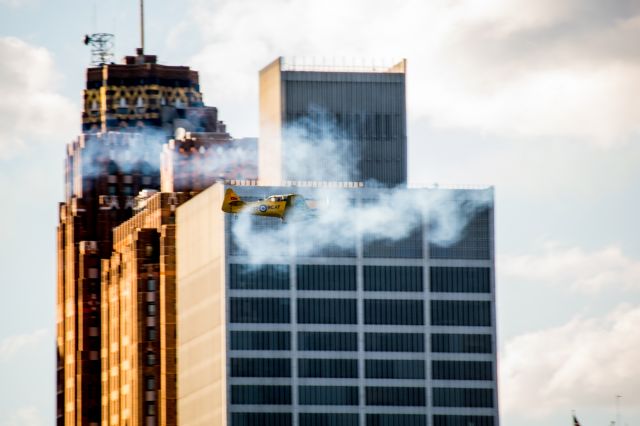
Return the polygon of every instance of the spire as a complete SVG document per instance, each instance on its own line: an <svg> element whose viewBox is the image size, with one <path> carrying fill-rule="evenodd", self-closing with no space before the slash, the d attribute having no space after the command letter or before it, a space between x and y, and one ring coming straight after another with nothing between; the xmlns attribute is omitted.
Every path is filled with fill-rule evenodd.
<svg viewBox="0 0 640 426"><path fill-rule="evenodd" d="M144 0L140 0L140 47L142 52L144 52Z"/></svg>

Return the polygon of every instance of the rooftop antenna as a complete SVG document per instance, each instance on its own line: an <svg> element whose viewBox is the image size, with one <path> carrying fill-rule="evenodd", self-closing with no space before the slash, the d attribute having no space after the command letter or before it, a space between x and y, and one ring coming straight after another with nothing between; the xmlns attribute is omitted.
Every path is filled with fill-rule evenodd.
<svg viewBox="0 0 640 426"><path fill-rule="evenodd" d="M140 3L140 33L141 53L145 52L144 51L144 0L140 0L139 5Z"/></svg>
<svg viewBox="0 0 640 426"><path fill-rule="evenodd" d="M114 57L113 50L113 43L114 35L107 33L93 33L95 34L85 35L84 40L85 45L91 46L91 61L92 65L98 66L112 62Z"/></svg>

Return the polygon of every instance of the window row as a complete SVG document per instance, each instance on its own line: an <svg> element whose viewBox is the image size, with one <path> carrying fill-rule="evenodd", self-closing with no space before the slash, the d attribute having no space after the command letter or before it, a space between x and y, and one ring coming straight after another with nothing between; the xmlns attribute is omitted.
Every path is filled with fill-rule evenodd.
<svg viewBox="0 0 640 426"><path fill-rule="evenodd" d="M299 405L359 405L358 386L299 386Z"/></svg>
<svg viewBox="0 0 640 426"><path fill-rule="evenodd" d="M431 334L431 351L435 353L492 353L492 336L488 334L440 334ZM232 350L291 350L291 344L290 331L230 331L230 345ZM298 332L298 350L305 351L358 351L357 332ZM372 352L425 352L424 334L420 333L365 333L365 351ZM152 330L155 334L155 326Z"/></svg>
<svg viewBox="0 0 640 426"><path fill-rule="evenodd" d="M490 277L490 269L477 267L430 267L430 288L431 292L446 292L469 293L489 293L491 288Z"/></svg>
<svg viewBox="0 0 640 426"><path fill-rule="evenodd" d="M231 377L291 377L291 360L288 358L231 358Z"/></svg>
<svg viewBox="0 0 640 426"><path fill-rule="evenodd" d="M297 290L356 291L356 267L352 265L297 265ZM490 269L474 267L431 267L430 272L430 284L432 292L461 292L486 293L490 292ZM284 264L265 264L261 265L241 264L229 264L231 289L289 290L289 266ZM422 267L404 266L371 266L365 265L363 269L365 291L392 291L419 292L423 291L423 280Z"/></svg>
<svg viewBox="0 0 640 426"><path fill-rule="evenodd" d="M292 426L292 413L241 413L233 412L231 416L231 426ZM299 413L299 426L359 426L359 415L355 413ZM427 426L427 420L426 415L420 414L366 414L366 426ZM433 415L433 426L495 426L494 416L445 415Z"/></svg>
<svg viewBox="0 0 640 426"><path fill-rule="evenodd" d="M491 326L492 322L491 302L485 301L434 300L431 304L431 325L442 326ZM380 325L424 325L424 309L422 300L365 299L364 304L364 323ZM297 299L297 321L301 324L357 324L357 299ZM230 301L231 322L238 323L290 323L290 300L286 298L242 298L232 297Z"/></svg>
<svg viewBox="0 0 640 426"><path fill-rule="evenodd" d="M429 246L429 253L431 258L440 259L462 259L483 260L490 259L490 209L487 208L475 211L471 205L463 200L458 200L458 205L450 207L456 211L464 212L470 210L467 215L469 218L466 222L458 237L452 239L448 233L443 233L447 228L443 222L450 219L444 217L439 221L437 217L432 219L430 226L430 233L433 237L434 241L430 241Z"/></svg>
<svg viewBox="0 0 640 426"><path fill-rule="evenodd" d="M420 360L365 360L365 378L390 379L425 379L425 374L424 361Z"/></svg>

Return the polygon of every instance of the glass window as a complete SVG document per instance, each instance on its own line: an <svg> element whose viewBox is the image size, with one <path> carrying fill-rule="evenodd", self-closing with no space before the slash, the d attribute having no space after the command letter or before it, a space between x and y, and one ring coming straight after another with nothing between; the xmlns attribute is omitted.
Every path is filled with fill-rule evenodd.
<svg viewBox="0 0 640 426"><path fill-rule="evenodd" d="M297 265L297 290L316 290L339 291L356 291L356 267L353 265Z"/></svg>
<svg viewBox="0 0 640 426"><path fill-rule="evenodd" d="M147 391L151 391L156 389L156 381L154 376L147 376L145 381L146 383L146 389Z"/></svg>
<svg viewBox="0 0 640 426"><path fill-rule="evenodd" d="M298 359L298 377L338 378L358 378L358 371L357 360L353 359Z"/></svg>
<svg viewBox="0 0 640 426"><path fill-rule="evenodd" d="M420 414L366 414L366 426L427 426L427 422L426 415Z"/></svg>
<svg viewBox="0 0 640 426"><path fill-rule="evenodd" d="M291 377L291 360L287 358L231 358L231 377Z"/></svg>
<svg viewBox="0 0 640 426"><path fill-rule="evenodd" d="M490 334L431 334L431 348L432 352L443 353L492 353L492 338Z"/></svg>
<svg viewBox="0 0 640 426"><path fill-rule="evenodd" d="M493 375L492 362L488 361L432 361L432 378L435 380L493 380Z"/></svg>
<svg viewBox="0 0 640 426"><path fill-rule="evenodd" d="M378 299L365 299L364 304L365 324L407 325L424 325L424 309L422 300L400 300Z"/></svg>
<svg viewBox="0 0 640 426"><path fill-rule="evenodd" d="M298 332L298 349L304 351L357 351L357 333L353 332Z"/></svg>
<svg viewBox="0 0 640 426"><path fill-rule="evenodd" d="M299 413L299 426L359 426L359 419L358 414L354 413Z"/></svg>
<svg viewBox="0 0 640 426"><path fill-rule="evenodd" d="M156 357L154 353L152 352L147 352L146 360L148 366L152 366L155 365L156 361Z"/></svg>
<svg viewBox="0 0 640 426"><path fill-rule="evenodd" d="M230 331L231 350L290 350L290 332L259 331Z"/></svg>
<svg viewBox="0 0 640 426"><path fill-rule="evenodd" d="M422 246L422 228L419 218L412 218L409 220L417 222L417 226L410 232L408 236L394 240L388 239L380 239L374 235L365 234L363 237L363 256L367 258L422 258L423 253Z"/></svg>
<svg viewBox="0 0 640 426"><path fill-rule="evenodd" d="M433 425L436 426L494 426L494 416L477 416L455 415L433 415Z"/></svg>
<svg viewBox="0 0 640 426"><path fill-rule="evenodd" d="M154 279L150 278L147 281L147 291L151 292L156 291L156 282Z"/></svg>
<svg viewBox="0 0 640 426"><path fill-rule="evenodd" d="M491 301L469 301L447 300L431 300L431 324L438 326L491 326Z"/></svg>
<svg viewBox="0 0 640 426"><path fill-rule="evenodd" d="M230 276L230 288L235 289L254 289L277 290L288 290L290 286L289 283L289 269L288 265L280 264L265 264L261 265L241 264L229 264Z"/></svg>
<svg viewBox="0 0 640 426"><path fill-rule="evenodd" d="M299 401L300 405L358 405L358 386L299 386Z"/></svg>
<svg viewBox="0 0 640 426"><path fill-rule="evenodd" d="M422 267L402 266L364 266L364 287L365 291L398 291L419 292L423 291L423 280Z"/></svg>
<svg viewBox="0 0 640 426"><path fill-rule="evenodd" d="M473 213L457 241L449 242L431 241L429 245L430 258L443 259L490 259L490 209L484 209ZM463 200L457 208L462 212L468 209ZM436 230L440 225L434 220L429 227Z"/></svg>
<svg viewBox="0 0 640 426"><path fill-rule="evenodd" d="M156 341L157 339L157 331L156 327L149 326L151 327L147 327L147 337L148 341Z"/></svg>
<svg viewBox="0 0 640 426"><path fill-rule="evenodd" d="M390 379L425 379L425 374L424 361L420 360L365 360L365 378Z"/></svg>
<svg viewBox="0 0 640 426"><path fill-rule="evenodd" d="M149 416L155 416L156 414L156 407L155 402L147 402L146 405L146 415Z"/></svg>
<svg viewBox="0 0 640 426"><path fill-rule="evenodd" d="M473 408L480 407L493 407L493 389L475 388L433 388L433 407L469 407Z"/></svg>
<svg viewBox="0 0 640 426"><path fill-rule="evenodd" d="M232 323L290 323L290 310L288 298L246 298L230 297L230 315Z"/></svg>
<svg viewBox="0 0 640 426"><path fill-rule="evenodd" d="M240 405L247 404L254 405L258 404L265 405L287 405L291 404L291 387L278 385L231 385L231 403L235 405Z"/></svg>
<svg viewBox="0 0 640 426"><path fill-rule="evenodd" d="M307 324L357 324L357 305L355 299L298 299L297 310L298 323Z"/></svg>
<svg viewBox="0 0 640 426"><path fill-rule="evenodd" d="M424 352L424 335L420 333L365 333L365 351L392 352Z"/></svg>
<svg viewBox="0 0 640 426"><path fill-rule="evenodd" d="M147 302L146 306L147 316L155 316L156 314L156 306L155 302Z"/></svg>
<svg viewBox="0 0 640 426"><path fill-rule="evenodd" d="M366 398L366 405L371 406L425 406L426 401L425 396L425 389L422 387L371 387L367 386L365 390Z"/></svg>
<svg viewBox="0 0 640 426"><path fill-rule="evenodd" d="M232 426L292 426L292 420L291 413L235 413L231 413L231 422Z"/></svg>
<svg viewBox="0 0 640 426"><path fill-rule="evenodd" d="M469 293L488 293L491 291L490 274L490 268L468 267L430 267L430 282L431 292L446 292Z"/></svg>

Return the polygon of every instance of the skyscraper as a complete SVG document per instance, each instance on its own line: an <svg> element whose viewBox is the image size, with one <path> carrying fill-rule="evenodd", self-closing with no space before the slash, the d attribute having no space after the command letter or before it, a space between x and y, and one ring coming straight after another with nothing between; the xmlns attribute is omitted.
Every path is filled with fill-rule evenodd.
<svg viewBox="0 0 640 426"><path fill-rule="evenodd" d="M330 65L319 63L308 64L279 57L260 71L260 120L259 165L261 182L270 185L286 181L317 180L359 181L390 186L407 184L406 89L406 61L382 66ZM347 176L336 176L332 173L325 173L324 158L305 158L305 168L295 163L302 160L295 155L300 149L296 146L302 139L304 143L325 143L329 140L336 145L340 158L347 166L341 169Z"/></svg>
<svg viewBox="0 0 640 426"><path fill-rule="evenodd" d="M227 424L234 426L427 426L498 426L496 363L495 290L493 242L493 190L406 189L411 197L453 201L446 214L464 216L459 236L444 244L435 232L450 216L405 217L415 225L401 238L380 237L376 231L332 236L330 241L314 240L321 225L313 221L286 223L273 218L253 216L243 233L233 232L239 219L220 210L226 186L218 183L178 207L176 232L178 312L178 409L180 425ZM365 208L377 199L392 196L395 190L375 188L326 189L322 194L329 199L338 194L349 198L348 209ZM314 198L314 188L294 187L233 186L240 197L253 200L271 194L295 192ZM473 209L469 208L479 197L485 201Z"/></svg>
<svg viewBox="0 0 640 426"><path fill-rule="evenodd" d="M101 421L101 408L112 396L101 393L101 329L101 275L109 271L107 282L112 282L115 276L124 276L128 281L133 275L116 270L102 271L104 259L113 260L113 229L135 214L136 196L143 190L159 190L161 185L160 156L164 145L175 132L182 136L164 149L169 175L162 179L168 187L179 186L181 191L200 190L227 174L224 169L209 168L205 174L192 172L189 165L210 161L220 155L219 150L233 145L233 141L217 115L217 108L203 106L198 83L198 74L187 67L176 67L157 64L155 56L143 54L139 49L137 56L127 56L123 64L104 64L88 69L83 112L83 135L68 145L65 162L65 201L59 204L57 310L57 425L98 425ZM121 318L131 324L138 320L134 311L132 316ZM161 348L167 343L159 333L157 344ZM137 256L128 254L124 257L135 263ZM132 393L137 388L120 389ZM156 233L161 225L154 222ZM166 389L157 388L161 395Z"/></svg>

